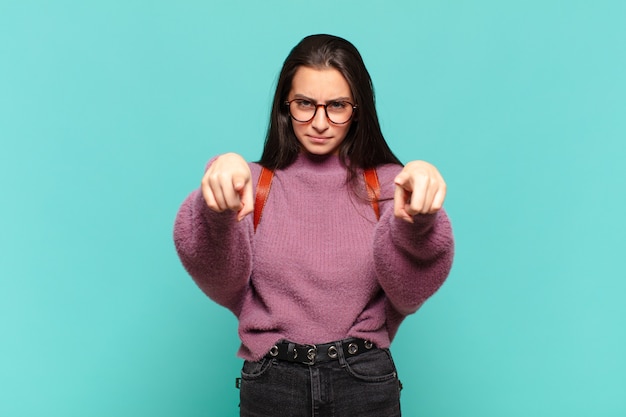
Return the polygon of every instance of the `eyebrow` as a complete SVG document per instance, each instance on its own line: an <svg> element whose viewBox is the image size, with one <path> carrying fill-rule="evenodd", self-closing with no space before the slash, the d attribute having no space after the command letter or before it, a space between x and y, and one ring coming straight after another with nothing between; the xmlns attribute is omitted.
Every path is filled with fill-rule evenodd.
<svg viewBox="0 0 626 417"><path fill-rule="evenodd" d="M339 102L344 101L351 102L354 100L350 97L339 97L337 98L331 99L326 101L326 105L327 104L331 102ZM295 94L295 98L293 99L305 99L315 103L318 101L310 97L306 96L302 94Z"/></svg>

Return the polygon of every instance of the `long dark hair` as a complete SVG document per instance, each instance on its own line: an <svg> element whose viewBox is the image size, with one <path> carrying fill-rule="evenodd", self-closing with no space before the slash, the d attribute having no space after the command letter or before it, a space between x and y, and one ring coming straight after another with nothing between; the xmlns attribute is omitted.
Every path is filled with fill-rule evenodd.
<svg viewBox="0 0 626 417"><path fill-rule="evenodd" d="M262 155L259 164L270 169L282 169L293 163L301 150L301 146L294 133L285 101L290 90L293 78L298 68L304 66L317 69L330 68L336 69L343 75L350 87L357 109L349 131L339 148L340 161L348 168L348 183L356 179L358 169L365 169L388 163L402 164L390 149L383 136L376 111L374 90L371 78L357 49L347 40L331 35L320 34L306 37L292 49L285 61L280 73L272 106L269 126Z"/></svg>

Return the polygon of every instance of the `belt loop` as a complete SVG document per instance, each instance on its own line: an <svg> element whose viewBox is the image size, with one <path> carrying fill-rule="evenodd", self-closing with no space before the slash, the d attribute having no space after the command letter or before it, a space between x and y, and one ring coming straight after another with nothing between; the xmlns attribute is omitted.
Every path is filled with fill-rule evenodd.
<svg viewBox="0 0 626 417"><path fill-rule="evenodd" d="M338 360L342 368L344 368L348 365L344 355L343 342L342 340L338 340L335 345L337 349L338 355Z"/></svg>
<svg viewBox="0 0 626 417"><path fill-rule="evenodd" d="M295 344L290 342L288 345L287 352L287 360L293 360L297 358L298 354L296 349Z"/></svg>

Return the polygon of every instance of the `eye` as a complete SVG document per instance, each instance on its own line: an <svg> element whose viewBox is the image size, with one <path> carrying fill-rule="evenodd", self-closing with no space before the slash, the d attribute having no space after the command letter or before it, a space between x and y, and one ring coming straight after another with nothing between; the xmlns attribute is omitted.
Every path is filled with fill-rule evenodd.
<svg viewBox="0 0 626 417"><path fill-rule="evenodd" d="M298 99L300 100L296 100L296 102L299 108L304 109L309 109L314 108L314 104L311 101L303 99Z"/></svg>
<svg viewBox="0 0 626 417"><path fill-rule="evenodd" d="M335 111L341 111L346 109L349 105L347 102L341 101L332 101L334 102L330 102L327 106L328 109Z"/></svg>

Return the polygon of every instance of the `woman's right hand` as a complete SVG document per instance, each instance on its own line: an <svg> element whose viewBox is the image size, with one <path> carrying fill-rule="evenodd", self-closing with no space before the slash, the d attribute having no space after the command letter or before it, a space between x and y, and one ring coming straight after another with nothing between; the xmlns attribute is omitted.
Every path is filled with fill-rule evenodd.
<svg viewBox="0 0 626 417"><path fill-rule="evenodd" d="M251 177L251 172L247 163L241 156L235 153L228 153L222 155L215 159L203 176L201 184L202 193L206 203L211 210L218 212L222 212L226 210L231 210L237 212L237 220L241 220L253 211L253 189Z"/></svg>

